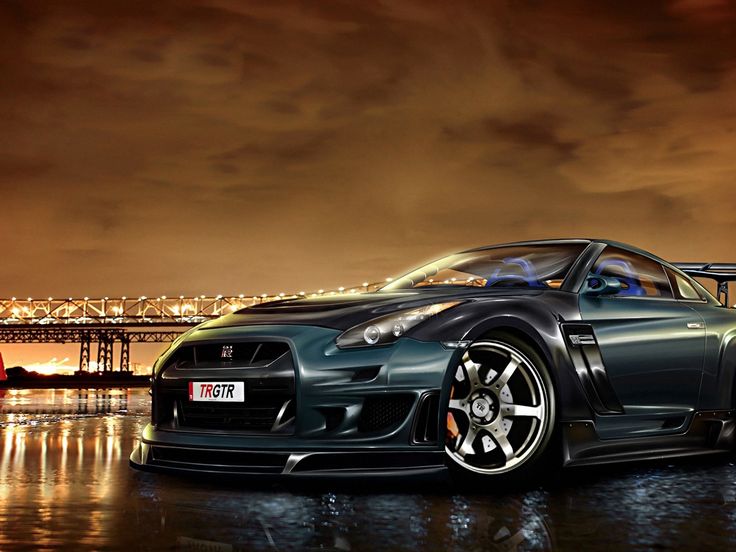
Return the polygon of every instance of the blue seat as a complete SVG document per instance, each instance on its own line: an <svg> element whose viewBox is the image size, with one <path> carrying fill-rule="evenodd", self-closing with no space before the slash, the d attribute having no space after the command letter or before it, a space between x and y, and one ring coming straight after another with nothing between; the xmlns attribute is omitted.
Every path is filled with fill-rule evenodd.
<svg viewBox="0 0 736 552"><path fill-rule="evenodd" d="M635 272L629 263L622 259L607 259L602 261L595 271L595 275L605 275L604 271L611 267L620 267L624 273L624 276L614 273L609 275L618 279L629 287L622 288L618 295L633 296L643 296L647 295L646 291L640 284Z"/></svg>
<svg viewBox="0 0 736 552"><path fill-rule="evenodd" d="M498 268L487 278L486 287L490 287L500 280L517 279L524 282L530 287L545 287L539 280L533 265L526 259L518 257L510 257L502 260L505 267ZM522 274L513 274L508 272L503 268L512 266L520 267Z"/></svg>

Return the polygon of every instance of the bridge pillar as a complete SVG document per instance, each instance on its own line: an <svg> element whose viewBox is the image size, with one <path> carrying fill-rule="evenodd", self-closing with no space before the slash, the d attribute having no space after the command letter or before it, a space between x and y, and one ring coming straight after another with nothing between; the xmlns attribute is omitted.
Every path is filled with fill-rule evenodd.
<svg viewBox="0 0 736 552"><path fill-rule="evenodd" d="M104 364L104 357L106 356L106 352L107 344L104 336L100 336L98 343L97 354L97 370L98 372L102 371L102 368Z"/></svg>
<svg viewBox="0 0 736 552"><path fill-rule="evenodd" d="M120 365L120 372L126 372L130 371L130 340L127 336L123 335L121 338Z"/></svg>
<svg viewBox="0 0 736 552"><path fill-rule="evenodd" d="M82 336L81 342L79 366L78 370L81 372L89 372L90 351L91 345L91 340L89 336Z"/></svg>
<svg viewBox="0 0 736 552"><path fill-rule="evenodd" d="M108 372L113 370L113 358L114 342L114 338L110 336L107 336L107 342L106 357L104 363L104 371Z"/></svg>
<svg viewBox="0 0 736 552"><path fill-rule="evenodd" d="M113 340L108 334L101 334L98 344L97 361L97 368L98 372L107 372L111 370L112 366Z"/></svg>

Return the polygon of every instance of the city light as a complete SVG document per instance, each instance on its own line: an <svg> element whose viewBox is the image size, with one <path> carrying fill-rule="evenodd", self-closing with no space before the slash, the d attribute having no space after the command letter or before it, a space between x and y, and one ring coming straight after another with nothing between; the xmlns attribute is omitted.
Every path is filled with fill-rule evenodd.
<svg viewBox="0 0 736 552"><path fill-rule="evenodd" d="M105 324L127 325L141 323L193 324L225 315L254 305L276 300L294 299L326 295L333 296L348 293L353 294L381 286L364 281L361 285L348 288L341 286L335 289L320 289L310 292L303 290L296 292L281 291L274 294L263 293L259 295L240 294L231 296L220 294L213 296L202 295L190 297L181 295L170 298L164 294L153 300L144 295L138 296L137 302L127 303L127 296L117 297L92 298L86 295L81 299L70 298L55 301L52 297L42 303L31 298L23 301L14 296L10 299L0 299L0 327L12 325Z"/></svg>

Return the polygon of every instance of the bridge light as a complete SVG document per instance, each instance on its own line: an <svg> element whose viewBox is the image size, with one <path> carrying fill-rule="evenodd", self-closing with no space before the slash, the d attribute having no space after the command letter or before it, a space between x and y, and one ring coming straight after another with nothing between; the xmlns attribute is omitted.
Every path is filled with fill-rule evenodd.
<svg viewBox="0 0 736 552"><path fill-rule="evenodd" d="M369 283L367 282L363 282L362 285L364 287L368 287L369 285Z"/></svg>
<svg viewBox="0 0 736 552"><path fill-rule="evenodd" d="M12 301L16 301L17 300L16 297L12 297L11 299Z"/></svg>
<svg viewBox="0 0 736 552"><path fill-rule="evenodd" d="M306 295L305 291L301 291L300 290L299 295L305 296L303 295Z"/></svg>
<svg viewBox="0 0 736 552"><path fill-rule="evenodd" d="M49 302L53 301L53 299L54 298L50 297L48 299Z"/></svg>
<svg viewBox="0 0 736 552"><path fill-rule="evenodd" d="M144 301L148 299L147 298L146 296L142 296L141 295L140 300Z"/></svg>
<svg viewBox="0 0 736 552"><path fill-rule="evenodd" d="M107 301L109 300L109 297L105 296L107 297L104 297L104 300Z"/></svg>
<svg viewBox="0 0 736 552"><path fill-rule="evenodd" d="M201 300L202 299L205 299L205 295L200 295Z"/></svg>
<svg viewBox="0 0 736 552"><path fill-rule="evenodd" d="M244 294L240 294L239 297L239 298L243 299L244 298Z"/></svg>
<svg viewBox="0 0 736 552"><path fill-rule="evenodd" d="M340 292L344 292L345 288L341 286L341 287L338 288L339 293Z"/></svg>
<svg viewBox="0 0 736 552"><path fill-rule="evenodd" d="M219 293L216 297L217 301L218 300L222 299L223 296L220 294Z"/></svg>
<svg viewBox="0 0 736 552"><path fill-rule="evenodd" d="M84 301L89 301L89 297L84 297Z"/></svg>
<svg viewBox="0 0 736 552"><path fill-rule="evenodd" d="M179 297L180 300L183 300L184 298L183 294L182 296L181 294Z"/></svg>
<svg viewBox="0 0 736 552"><path fill-rule="evenodd" d="M165 295L161 296L162 301L163 300L165 300L168 298L166 297L168 296Z"/></svg>
<svg viewBox="0 0 736 552"><path fill-rule="evenodd" d="M29 296L27 300L30 302L31 302L34 300L30 297Z"/></svg>
<svg viewBox="0 0 736 552"><path fill-rule="evenodd" d="M324 293L324 289L319 289L318 292L320 294Z"/></svg>

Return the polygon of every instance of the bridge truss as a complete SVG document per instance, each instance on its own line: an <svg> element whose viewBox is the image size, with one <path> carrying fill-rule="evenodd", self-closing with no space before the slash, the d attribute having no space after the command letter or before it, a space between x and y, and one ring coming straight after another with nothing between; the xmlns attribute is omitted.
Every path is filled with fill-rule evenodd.
<svg viewBox="0 0 736 552"><path fill-rule="evenodd" d="M348 294L376 290L380 284L365 284L353 288L293 294L263 295L172 297L105 298L60 299L0 299L0 343L80 343L79 371L89 371L92 363L92 344L96 344L97 371L108 372L113 370L113 354L116 343L120 346L119 371L130 371L130 343L169 343L189 328L206 321L255 305L275 300Z"/></svg>

